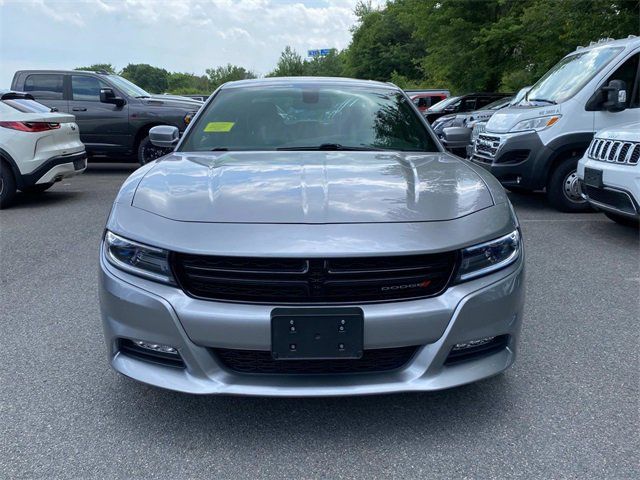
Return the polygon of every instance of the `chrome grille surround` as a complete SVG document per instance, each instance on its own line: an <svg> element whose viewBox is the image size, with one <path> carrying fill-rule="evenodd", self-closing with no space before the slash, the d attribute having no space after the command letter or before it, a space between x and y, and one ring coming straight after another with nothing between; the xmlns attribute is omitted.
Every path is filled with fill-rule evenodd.
<svg viewBox="0 0 640 480"><path fill-rule="evenodd" d="M640 156L640 142L636 142L613 140L594 138L587 150L587 157L590 159L611 163L631 165L638 165Z"/></svg>

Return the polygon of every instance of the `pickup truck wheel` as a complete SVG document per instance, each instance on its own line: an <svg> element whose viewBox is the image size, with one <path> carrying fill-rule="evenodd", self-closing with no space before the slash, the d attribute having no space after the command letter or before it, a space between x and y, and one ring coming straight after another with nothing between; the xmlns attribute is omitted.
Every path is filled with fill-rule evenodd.
<svg viewBox="0 0 640 480"><path fill-rule="evenodd" d="M607 217L617 223L624 226L633 227L637 228L640 227L640 221L636 219L622 215L610 212L604 212Z"/></svg>
<svg viewBox="0 0 640 480"><path fill-rule="evenodd" d="M170 153L171 153L172 149L168 149L157 147L150 142L149 136L145 136L139 143L137 155L140 165L144 165L154 160Z"/></svg>
<svg viewBox="0 0 640 480"><path fill-rule="evenodd" d="M587 201L581 195L581 190L577 174L577 164L580 157L576 156L561 162L552 173L547 186L547 196L551 205L558 210L571 213L592 211Z"/></svg>
<svg viewBox="0 0 640 480"><path fill-rule="evenodd" d="M35 194L42 193L54 185L54 182L49 182L51 183L38 184L23 188L21 188L22 193Z"/></svg>
<svg viewBox="0 0 640 480"><path fill-rule="evenodd" d="M12 172L8 164L4 161L0 161L0 209L3 209L9 206L13 200L16 193L16 183Z"/></svg>

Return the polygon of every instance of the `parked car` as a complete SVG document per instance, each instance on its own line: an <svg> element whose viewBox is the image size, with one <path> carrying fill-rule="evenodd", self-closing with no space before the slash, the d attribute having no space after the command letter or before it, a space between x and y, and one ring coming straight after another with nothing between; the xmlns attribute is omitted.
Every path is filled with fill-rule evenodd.
<svg viewBox="0 0 640 480"><path fill-rule="evenodd" d="M57 181L83 172L86 167L86 150L80 139L78 129L73 115L57 112L52 112L50 108L35 101L30 94L0 90L0 208L5 208L10 205L17 191L37 193L45 191Z"/></svg>
<svg viewBox="0 0 640 480"><path fill-rule="evenodd" d="M474 127L476 123L481 122L485 124L492 115L497 111L510 106L517 105L524 97L530 87L525 87L518 92L518 94L512 97L506 97L486 105L483 109L465 113L446 115L437 119L433 122L432 127L442 142L446 149L459 156L464 157L469 157L471 153L472 133Z"/></svg>
<svg viewBox="0 0 640 480"><path fill-rule="evenodd" d="M430 107L450 96L450 91L446 89L428 89L424 90L405 90L405 91L416 107L422 112L426 111Z"/></svg>
<svg viewBox="0 0 640 480"><path fill-rule="evenodd" d="M175 126L182 132L203 102L184 98L168 98L162 95L152 95L136 85L120 76L103 72L44 70L24 70L15 73L12 84L12 89L29 93L38 101L61 112L73 113L80 128L81 139L85 144L89 155L93 158L103 157L119 159L123 157L136 159L141 165L169 152L152 145L148 137L149 130L155 125L166 124Z"/></svg>
<svg viewBox="0 0 640 480"><path fill-rule="evenodd" d="M506 97L513 96L513 93L473 93L461 96L450 97L428 108L424 114L427 121L431 124L439 117L449 114L468 112L481 109L491 103Z"/></svg>
<svg viewBox="0 0 640 480"><path fill-rule="evenodd" d="M519 224L503 188L489 173L445 152L423 118L400 89L387 83L331 78L270 78L227 83L214 93L180 139L176 126L156 126L149 133L157 147L176 147L174 152L139 169L124 183L112 207L100 251L100 300L108 357L115 370L144 383L191 393L291 396L351 395L444 389L492 376L508 368L515 359L524 303L524 254Z"/></svg>
<svg viewBox="0 0 640 480"><path fill-rule="evenodd" d="M591 206L603 211L608 217L618 223L637 227L640 223L640 121L606 129L598 132L595 136L578 165L577 173L581 183L581 190L583 196Z"/></svg>
<svg viewBox="0 0 640 480"><path fill-rule="evenodd" d="M634 36L620 40L604 40L578 49L565 57L539 80L529 91L525 99L518 106L502 110L493 115L486 125L486 132L480 134L471 160L494 174L507 189L520 191L546 190L549 201L558 210L570 212L585 211L591 208L582 195L576 170L578 162L590 144L595 131L637 120L640 113L640 95L639 78L640 38Z"/></svg>

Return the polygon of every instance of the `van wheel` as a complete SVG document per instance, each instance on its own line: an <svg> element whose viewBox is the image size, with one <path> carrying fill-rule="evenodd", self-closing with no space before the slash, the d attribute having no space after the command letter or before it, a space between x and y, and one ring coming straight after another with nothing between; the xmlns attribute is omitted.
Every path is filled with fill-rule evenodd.
<svg viewBox="0 0 640 480"><path fill-rule="evenodd" d="M10 205L14 198L16 193L16 182L12 172L8 164L4 161L0 161L0 209L4 209Z"/></svg>
<svg viewBox="0 0 640 480"><path fill-rule="evenodd" d="M172 149L168 149L157 147L151 143L148 135L140 141L138 148L137 157L140 165L144 165L154 160L170 153L171 153Z"/></svg>
<svg viewBox="0 0 640 480"><path fill-rule="evenodd" d="M550 203L553 207L560 211L567 212L586 212L592 210L587 201L581 195L581 190L577 174L577 165L580 157L575 156L560 163L552 173L547 186L547 196Z"/></svg>
<svg viewBox="0 0 640 480"><path fill-rule="evenodd" d="M639 228L640 226L640 220L635 219L633 218L618 214L609 212L604 212L607 217L617 223L625 226Z"/></svg>
<svg viewBox="0 0 640 480"><path fill-rule="evenodd" d="M24 193L32 194L36 194L41 193L47 190L52 186L54 185L54 182L49 182L51 183L38 184L23 188L20 189Z"/></svg>

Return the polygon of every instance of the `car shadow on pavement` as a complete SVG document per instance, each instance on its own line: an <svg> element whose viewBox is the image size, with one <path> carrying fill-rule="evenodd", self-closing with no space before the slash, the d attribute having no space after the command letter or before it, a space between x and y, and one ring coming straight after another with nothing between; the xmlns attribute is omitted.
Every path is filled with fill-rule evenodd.
<svg viewBox="0 0 640 480"><path fill-rule="evenodd" d="M315 398L279 398L187 395L138 384L121 376L117 386L121 391L113 401L120 403L124 397L129 407L123 410L115 409L124 428L141 432L166 432L171 441L190 443L195 437L205 441L222 441L258 449L266 442L278 441L304 449L303 443L308 441L335 443L348 439L348 443L370 443L373 437L378 445L387 445L410 436L429 439L452 435L466 436L468 432L488 429L518 404L511 394L511 383L515 380L506 373L477 383L442 391L423 393L406 393L366 396ZM144 416L131 417L131 411L145 411Z"/></svg>
<svg viewBox="0 0 640 480"><path fill-rule="evenodd" d="M81 199L87 192L71 191L57 191L53 190L40 193L26 193L18 192L15 197L10 207L10 211L30 208L35 207L49 207L54 206L59 203L67 202L73 200Z"/></svg>
<svg viewBox="0 0 640 480"><path fill-rule="evenodd" d="M92 175L96 174L103 175L115 175L130 174L137 169L140 165L136 162L121 163L117 162L89 162L83 175Z"/></svg>

